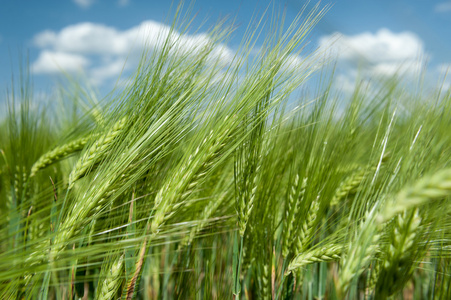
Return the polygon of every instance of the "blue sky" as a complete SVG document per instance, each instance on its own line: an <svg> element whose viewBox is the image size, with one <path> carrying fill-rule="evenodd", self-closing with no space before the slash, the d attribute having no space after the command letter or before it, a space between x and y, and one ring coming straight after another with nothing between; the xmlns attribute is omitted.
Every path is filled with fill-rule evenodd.
<svg viewBox="0 0 451 300"><path fill-rule="evenodd" d="M136 40L145 38L143 32L151 35L156 31L167 28L171 20L171 1L117 0L95 0L25 1L2 0L0 6L0 87L4 92L11 81L11 75L19 73L20 55L29 57L35 89L50 92L62 69L71 74L83 71L87 78L103 93L110 89L121 72L126 57L130 56L132 45L138 52L142 44ZM400 69L407 74L414 75L425 61L429 61L428 76L430 81L437 82L443 72L451 63L451 1L437 0L337 0L332 2L322 1L323 5L331 3L332 7L310 36L310 48L327 47L333 55L338 55L338 74L336 80L344 89L351 87L357 73L357 66L363 62L366 75L390 75ZM193 13L196 17L195 26L207 19L205 29L219 18L226 16L234 17L239 25L226 49L232 53L237 47L249 21L254 14L260 15L271 2L286 10L288 23L300 11L305 1L232 0L216 1L197 0L193 6ZM134 61L130 60L125 73L132 70ZM311 0L310 7L317 2Z"/></svg>

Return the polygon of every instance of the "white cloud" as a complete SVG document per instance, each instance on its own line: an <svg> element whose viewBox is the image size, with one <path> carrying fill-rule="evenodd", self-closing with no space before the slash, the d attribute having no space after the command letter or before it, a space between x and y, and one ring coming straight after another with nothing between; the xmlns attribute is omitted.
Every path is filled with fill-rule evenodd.
<svg viewBox="0 0 451 300"><path fill-rule="evenodd" d="M396 74L402 74L406 76L419 75L422 70L424 66L424 62L420 59L416 59L418 60L414 60L399 62L386 62L377 64L370 69L371 73L377 75L388 76L392 76Z"/></svg>
<svg viewBox="0 0 451 300"><path fill-rule="evenodd" d="M436 4L434 8L435 10L435 12L443 13L447 12L451 12L451 1L447 1L449 2L443 2Z"/></svg>
<svg viewBox="0 0 451 300"><path fill-rule="evenodd" d="M47 30L35 36L34 40L34 44L42 48L51 48L58 51L86 54L123 54L127 51L129 40L122 34L115 29L104 25L91 23L79 23L81 24L71 25L64 28L58 33Z"/></svg>
<svg viewBox="0 0 451 300"><path fill-rule="evenodd" d="M319 46L323 49L328 49L332 55L336 57L339 64L339 68L347 69L347 73L352 69L358 69L362 71L361 75L376 76L391 76L395 74L402 74L407 76L418 75L428 57L424 49L423 42L418 36L411 32L407 32L395 33L386 28L382 28L375 33L367 32L355 35L345 35L336 33L319 38Z"/></svg>
<svg viewBox="0 0 451 300"><path fill-rule="evenodd" d="M307 64L307 62L301 56L294 54L290 54L284 62L284 63L283 67L287 69L288 70L292 70L299 69Z"/></svg>
<svg viewBox="0 0 451 300"><path fill-rule="evenodd" d="M90 63L88 59L81 55L76 54L72 54L61 52L56 52L45 50L40 53L40 54L36 61L32 65L32 71L37 74L48 73L54 73L63 71L66 72L74 72L81 71L89 65Z"/></svg>
<svg viewBox="0 0 451 300"><path fill-rule="evenodd" d="M94 0L73 0L73 2L77 4L79 6L83 8L89 8L94 2Z"/></svg>
<svg viewBox="0 0 451 300"><path fill-rule="evenodd" d="M321 47L332 47L335 52L340 54L340 58L345 59L354 60L362 59L366 60L370 63L391 62L397 62L415 59L423 53L423 43L416 35L410 32L394 33L387 29L383 28L375 34L368 32L352 36L348 36L337 33L327 36L321 37L319 43Z"/></svg>
<svg viewBox="0 0 451 300"><path fill-rule="evenodd" d="M426 68L430 55L426 52L423 41L415 34L409 31L397 33L385 28L383 28L375 32L365 32L354 35L344 35L340 33L336 33L321 37L318 42L321 49L336 59L336 65L335 86L348 95L354 88L357 80L360 82L369 80L368 89L374 89L378 82L382 82L397 74L400 81L408 86L413 86L417 85L419 76L427 75L426 79L428 83L433 85L434 81L437 77L437 72L426 72Z"/></svg>
<svg viewBox="0 0 451 300"><path fill-rule="evenodd" d="M110 79L117 79L118 74L119 74L125 69L126 69L125 63L123 59L115 59L117 60L110 61L99 66L91 69L90 73L93 81L92 83L96 85L98 85L102 84L105 80Z"/></svg>
<svg viewBox="0 0 451 300"><path fill-rule="evenodd" d="M356 82L355 74L339 74L335 76L335 80L334 83L337 89L347 94L351 94L355 90Z"/></svg>
<svg viewBox="0 0 451 300"><path fill-rule="evenodd" d="M57 53L60 59L64 54L68 57L77 58L79 63L82 67L89 67L85 72L96 82L100 84L107 79L119 76L127 59L127 64L135 64L143 50L147 48L156 49L161 48L164 40L170 33L170 27L154 21L144 21L139 25L126 30L119 30L113 27L100 24L86 22L68 26L58 31L47 30L37 34L33 39L34 45L42 49L41 57L44 53L47 60L50 53ZM179 33L174 31L171 36L177 50L174 54L183 55L192 55L204 49L212 41L207 35L202 33L193 35ZM225 45L216 45L210 56L211 59L219 59L225 63L230 63L235 53ZM39 58L35 63L39 67L36 72L56 72L59 70L52 67L45 68ZM93 65L87 62L94 61Z"/></svg>

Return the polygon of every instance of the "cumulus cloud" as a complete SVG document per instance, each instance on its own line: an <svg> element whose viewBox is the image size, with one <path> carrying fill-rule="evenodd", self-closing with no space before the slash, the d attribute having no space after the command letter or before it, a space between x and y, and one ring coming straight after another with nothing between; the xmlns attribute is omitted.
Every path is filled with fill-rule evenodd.
<svg viewBox="0 0 451 300"><path fill-rule="evenodd" d="M330 36L325 36L320 39L320 46L331 46L335 47L337 52L341 53L342 57L346 59L353 59L363 57L373 63L389 61L397 61L409 59L414 59L419 53L423 52L423 43L416 35L410 32L394 33L384 27L374 34L369 32L364 33L352 36L348 36L337 33ZM331 44L335 40L337 41Z"/></svg>
<svg viewBox="0 0 451 300"><path fill-rule="evenodd" d="M336 33L321 37L318 42L321 49L333 57L337 59L337 75L335 79L335 85L348 94L352 90L358 77L361 80L366 78L383 77L388 77L398 74L402 75L402 78L408 81L419 75L424 68L425 64L429 57L425 51L423 42L418 36L411 32L406 32L396 33L385 28L383 28L374 33L366 32L355 35L345 35L340 33Z"/></svg>
<svg viewBox="0 0 451 300"><path fill-rule="evenodd" d="M79 6L83 8L89 8L94 2L94 0L73 0L73 2L77 4Z"/></svg>
<svg viewBox="0 0 451 300"><path fill-rule="evenodd" d="M339 89L341 91L347 94L351 94L354 90L356 85L355 78L356 74L337 74L335 78L335 84Z"/></svg>
<svg viewBox="0 0 451 300"><path fill-rule="evenodd" d="M337 74L335 80L335 85L348 94L353 88L357 79L362 80L373 78L388 78L396 74L401 75L404 82L412 82L422 73L429 58L429 54L425 50L424 43L417 35L412 32L404 32L396 33L386 28L382 28L376 32L365 32L354 35L346 35L339 33L324 36L320 38L318 42L321 49L336 59L337 65Z"/></svg>
<svg viewBox="0 0 451 300"><path fill-rule="evenodd" d="M32 65L32 72L39 74L46 74L59 72L63 71L68 72L74 72L81 71L89 65L90 63L88 59L81 55L62 52L44 50L40 54L37 59Z"/></svg>
<svg viewBox="0 0 451 300"><path fill-rule="evenodd" d="M92 68L90 72L92 78L93 84L98 85L102 84L103 81L109 79L116 79L118 75L119 74L123 71L125 67L124 60L120 58L114 60L107 63L105 63L97 67Z"/></svg>
<svg viewBox="0 0 451 300"><path fill-rule="evenodd" d="M122 33L118 32L116 29L104 25L91 23L82 23L75 25L71 25L62 29L59 33L48 30L37 34L34 39L34 44L42 48L51 48L58 51L86 54L124 54L127 50L128 46L131 41Z"/></svg>
<svg viewBox="0 0 451 300"><path fill-rule="evenodd" d="M443 2L436 4L434 8L435 10L435 12L443 13L447 12L451 12L451 1L447 1L449 2Z"/></svg>
<svg viewBox="0 0 451 300"><path fill-rule="evenodd" d="M357 35L349 36L338 33L321 37L319 43L320 47L327 49L340 60L349 63L353 63L357 62L374 71L386 75L392 75L398 71L403 70L408 71L417 69L418 61L425 57L423 42L415 34L410 32L394 33L387 29L383 28L375 33L366 32Z"/></svg>
<svg viewBox="0 0 451 300"><path fill-rule="evenodd" d="M37 34L33 39L34 45L42 49L40 56L35 63L35 72L40 73L56 72L59 70L52 67L45 68L43 62L44 58L48 61L51 53L58 55L57 61L70 61L61 59L65 54L66 58L72 57L81 67L89 67L86 71L93 80L99 84L106 79L118 76L122 70L131 67L123 64L127 61L132 64L136 62L144 48L157 49L161 48L165 37L170 33L170 27L154 21L144 21L139 25L126 30L119 30L113 27L95 23L86 22L68 26L58 31L47 30ZM174 43L178 45L176 55L190 55L199 51L211 43L211 39L207 35L202 33L192 35L173 32L171 36ZM226 63L230 62L235 54L226 45L216 45L211 54L211 59L218 59ZM68 67L73 70L75 64L60 64L61 68ZM90 65L89 61L97 62Z"/></svg>
<svg viewBox="0 0 451 300"><path fill-rule="evenodd" d="M298 69L306 65L307 64L306 60L301 57L301 56L294 54L290 54L284 62L284 63L283 67L289 70L293 70Z"/></svg>

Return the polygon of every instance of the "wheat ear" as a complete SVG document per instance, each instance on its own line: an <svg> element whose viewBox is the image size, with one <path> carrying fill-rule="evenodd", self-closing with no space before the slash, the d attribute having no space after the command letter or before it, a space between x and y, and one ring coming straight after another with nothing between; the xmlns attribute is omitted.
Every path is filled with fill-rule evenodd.
<svg viewBox="0 0 451 300"><path fill-rule="evenodd" d="M76 152L82 150L89 140L90 140L91 136L80 138L65 144L54 149L46 153L39 158L33 165L31 169L30 177L35 176L38 171Z"/></svg>
<svg viewBox="0 0 451 300"><path fill-rule="evenodd" d="M341 259L341 255L345 248L343 245L338 245L332 244L328 246L316 249L301 253L294 258L290 263L287 268L286 275L290 274L294 270L301 268L309 264L320 262L327 262Z"/></svg>
<svg viewBox="0 0 451 300"><path fill-rule="evenodd" d="M239 231L240 236L243 237L245 232L248 221L253 208L254 202L256 195L258 184L258 174L260 170L261 164L261 160L259 157L257 164L255 168L251 173L250 180L245 180L244 185L244 189L240 192L237 208L238 219Z"/></svg>
<svg viewBox="0 0 451 300"><path fill-rule="evenodd" d="M443 199L451 194L451 169L445 169L435 173L435 174L422 178L412 185L401 190L397 195L392 203L388 203L379 215L377 219L378 223L382 223L388 221L396 215L406 210L422 205L431 200Z"/></svg>
<svg viewBox="0 0 451 300"><path fill-rule="evenodd" d="M29 189L27 188L28 174L25 166L19 167L21 166L16 166L16 171L14 174L14 192L13 196L15 200L15 206L18 207L24 200L28 198L29 194ZM11 197L10 201L6 202L9 209L11 208L11 203L7 203L11 201L13 200Z"/></svg>
<svg viewBox="0 0 451 300"><path fill-rule="evenodd" d="M127 181L129 174L124 174L116 179L107 180L101 185L92 187L87 193L77 200L72 209L59 228L54 239L53 247L51 248L50 257L51 260L58 258L59 253L67 244L71 237L78 233L83 223L88 217L102 208L105 203L121 184Z"/></svg>
<svg viewBox="0 0 451 300"><path fill-rule="evenodd" d="M188 235L183 239L181 243L181 247L191 244L194 239L199 232L210 222L209 220L210 218L219 206L220 206L227 194L226 192L219 197L219 199L213 199L207 204L202 212L200 219L200 220L194 228L192 228Z"/></svg>
<svg viewBox="0 0 451 300"><path fill-rule="evenodd" d="M288 207L286 211L286 217L284 220L284 230L282 240L282 253L283 257L287 257L289 255L291 243L292 239L290 237L294 227L296 218L297 217L300 205L303 201L306 186L307 182L307 178L304 178L302 184L301 189L298 194L299 177L298 173L294 179L293 185L291 187L289 194L288 203Z"/></svg>
<svg viewBox="0 0 451 300"><path fill-rule="evenodd" d="M381 266L376 287L376 292L377 298L383 298L388 297L404 286L405 282L409 279L413 270L414 258L419 245L416 245L419 235L419 229L422 221L418 208L410 212L405 212L397 217L394 225L384 262Z"/></svg>
<svg viewBox="0 0 451 300"><path fill-rule="evenodd" d="M370 269L370 273L367 279L366 287L367 293L371 293L375 288L378 280L381 268L381 265L382 263L376 259L375 259L372 264Z"/></svg>
<svg viewBox="0 0 451 300"><path fill-rule="evenodd" d="M270 267L268 263L266 262L260 262L259 267L260 271L258 275L258 281L260 285L260 298L266 300L272 299L271 298L271 276Z"/></svg>
<svg viewBox="0 0 451 300"><path fill-rule="evenodd" d="M397 217L396 227L394 225L394 230L387 254L387 258L384 264L384 267L389 267L398 259L402 260L402 258L408 257L415 248L414 245L415 240L418 238L418 230L422 220L419 214L419 210L418 208L409 213L405 212Z"/></svg>
<svg viewBox="0 0 451 300"><path fill-rule="evenodd" d="M133 277L127 282L125 292L125 297L127 300L132 299L141 277L144 259L148 250L148 245L158 234L162 225L164 224L167 219L175 213L176 209L174 204L179 200L179 204L184 203L180 200L187 196L187 192L183 193L183 188L187 188L188 184L178 185L173 186L173 181L171 180L159 190L155 198L154 210L155 210L152 220L147 227L145 233L150 232L150 236L146 236L140 249L135 266L135 271ZM189 168L182 168L186 171ZM189 160L191 160L191 156Z"/></svg>
<svg viewBox="0 0 451 300"><path fill-rule="evenodd" d="M338 287L341 295L345 295L348 291L351 283L354 279L359 277L363 272L367 266L377 249L378 249L376 244L379 239L380 235L374 235L372 241L370 245L366 247L356 242L357 246L353 248L346 258L343 268L343 270L340 275Z"/></svg>
<svg viewBox="0 0 451 300"><path fill-rule="evenodd" d="M335 206L340 204L341 200L345 198L348 194L352 194L357 192L361 184L365 179L368 174L377 170L379 166L378 165L374 166L374 165L366 168L358 169L342 182L337 189L333 197L330 202L330 206ZM382 158L380 162L385 163L389 158L391 154L387 152Z"/></svg>
<svg viewBox="0 0 451 300"><path fill-rule="evenodd" d="M98 291L96 299L99 300L109 300L114 299L119 287L121 286L122 278L123 262L124 256L122 255L115 259L112 264L110 269L106 268L104 276L99 277L104 278L103 282L98 285Z"/></svg>
<svg viewBox="0 0 451 300"><path fill-rule="evenodd" d="M155 197L154 212L153 218L146 229L146 233L150 231L150 237L146 237L140 250L136 264L134 276L127 282L126 299L132 299L135 289L139 283L143 261L149 247L146 245L157 236L161 227L169 217L175 214L178 209L210 170L219 157L230 136L229 130L225 130L219 138L213 140L213 136L214 132L212 130L209 134L190 156L187 161L173 177L160 189ZM198 155L201 148L211 142L211 146L207 149L207 154L199 159Z"/></svg>
<svg viewBox="0 0 451 300"><path fill-rule="evenodd" d="M104 156L116 137L120 134L125 127L127 120L126 116L115 123L111 129L105 134L100 136L95 143L91 146L89 148L76 163L72 171L69 176L69 189L72 188L76 180L84 176L88 172L90 168L98 162Z"/></svg>
<svg viewBox="0 0 451 300"><path fill-rule="evenodd" d="M346 255L342 258L343 266L339 275L339 278L337 286L337 292L339 297L344 298L348 291L353 280L359 277L368 265L377 249L377 243L379 240L380 236L377 232L377 226L375 221L376 215L376 208L374 208L369 212L367 213L364 219L357 228L357 231L351 239L348 245Z"/></svg>
<svg viewBox="0 0 451 300"><path fill-rule="evenodd" d="M313 230L320 206L319 205L319 195L311 204L310 208L307 213L307 216L301 224L299 229L299 233L296 236L296 240L294 246L295 248L294 253L300 253L304 252L307 248L311 241Z"/></svg>
<svg viewBox="0 0 451 300"><path fill-rule="evenodd" d="M355 193L360 185L363 181L368 171L364 169L361 169L356 171L340 184L335 193L330 203L330 206L335 206L339 204L340 204L341 200L345 198L348 194Z"/></svg>

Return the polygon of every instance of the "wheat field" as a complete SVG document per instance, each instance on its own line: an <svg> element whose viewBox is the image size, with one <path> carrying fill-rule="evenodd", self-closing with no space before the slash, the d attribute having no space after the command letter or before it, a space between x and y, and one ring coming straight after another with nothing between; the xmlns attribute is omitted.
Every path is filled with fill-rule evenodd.
<svg viewBox="0 0 451 300"><path fill-rule="evenodd" d="M277 14L268 22L257 18L244 37L235 57L226 65L217 54L218 46L228 42L234 26L222 21L209 30L209 43L190 52L181 51L180 42L173 33L161 37L162 48L143 54L139 65L123 89L112 93L101 101L92 101L80 84L70 97L63 93L54 108L35 106L30 78L26 74L7 96L8 112L0 124L0 299L451 299L451 198L451 92L437 88L428 93L411 93L402 86L399 75L389 79L374 79L371 89L362 82L356 83L353 93L345 97L332 87L333 75L322 62L320 53L309 55L301 65L294 68L287 66L291 56L301 53L309 33L329 8L317 5L310 11L304 11L283 31ZM315 92L298 93L317 72L323 72ZM172 24L174 32L188 30L190 22L179 13ZM265 33L263 47L255 47L263 29Z"/></svg>

